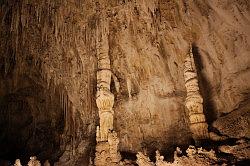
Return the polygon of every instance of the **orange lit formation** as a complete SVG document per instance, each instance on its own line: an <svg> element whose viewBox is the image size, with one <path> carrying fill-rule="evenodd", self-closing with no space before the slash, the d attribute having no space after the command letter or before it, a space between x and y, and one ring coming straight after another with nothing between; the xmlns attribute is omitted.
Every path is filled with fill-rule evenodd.
<svg viewBox="0 0 250 166"><path fill-rule="evenodd" d="M192 133L192 135L195 141L197 141L210 138L209 137L208 132L208 124L206 123L206 119L204 114L203 111L203 99L199 91L197 73L193 57L192 48L191 48L189 53L186 58L184 64L184 73L185 85L187 93L186 102L185 104L188 110L189 117L190 123L190 129Z"/></svg>
<svg viewBox="0 0 250 166"><path fill-rule="evenodd" d="M107 20L102 20L101 18L100 23L97 27L97 35L98 37L96 42L97 52L98 65L97 78L97 85L96 102L99 112L99 118L100 126L97 126L96 137L97 144L96 147L95 162L94 160L96 166L100 166L115 165L119 162L121 158L118 149L119 140L115 131L113 131L113 119L114 113L113 109L114 101L114 96L110 90L111 76L112 74L110 64L109 52L108 35L108 24Z"/></svg>

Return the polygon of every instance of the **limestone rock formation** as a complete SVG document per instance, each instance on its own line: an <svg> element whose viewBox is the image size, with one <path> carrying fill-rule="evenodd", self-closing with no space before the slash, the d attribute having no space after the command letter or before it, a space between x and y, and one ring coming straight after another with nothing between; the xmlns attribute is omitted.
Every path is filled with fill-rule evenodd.
<svg viewBox="0 0 250 166"><path fill-rule="evenodd" d="M121 159L120 152L119 154L118 148L119 140L117 136L117 133L113 131L108 133L108 141L97 142L96 148L95 159L94 164L97 166L105 166L109 165L114 166L118 165Z"/></svg>
<svg viewBox="0 0 250 166"><path fill-rule="evenodd" d="M114 102L114 96L109 90L102 88L97 92L97 97L96 101L98 109L99 109L100 127L97 128L97 133L99 133L99 135L97 139L99 141L107 141L108 135L108 131L111 130L109 131L113 130L113 122L114 116L113 118L114 112L112 109Z"/></svg>
<svg viewBox="0 0 250 166"><path fill-rule="evenodd" d="M31 159L30 160L27 165L30 166L41 166L40 160L39 162L36 157L37 156L33 156L29 158Z"/></svg>
<svg viewBox="0 0 250 166"><path fill-rule="evenodd" d="M114 116L113 118L114 113L113 109L114 101L114 95L110 92L111 76L112 75L110 65L109 51L108 34L109 30L108 23L105 17L101 19L100 18L100 23L97 27L97 39L96 43L97 49L97 82L97 86L96 103L99 110L100 127L98 128L97 133L99 133L100 140L98 137L98 141L107 141L108 137L108 132L112 130L113 130L113 122Z"/></svg>
<svg viewBox="0 0 250 166"><path fill-rule="evenodd" d="M144 166L142 165L147 166L154 166L155 164L154 163L150 161L149 157L148 157L140 152L138 152L137 156L136 154L137 158L137 159L136 163L140 166Z"/></svg>
<svg viewBox="0 0 250 166"><path fill-rule="evenodd" d="M156 151L156 163L151 162L149 158L140 152L137 155L137 164L140 166L165 166L193 166L208 165L206 166L217 164L218 160L213 150L209 151L207 151L201 148L196 149L194 146L188 146L190 147L186 150L187 156L185 156L177 157L182 153L179 148L176 149L174 158L174 162L171 163L171 162L164 161L164 157L160 155L159 151Z"/></svg>
<svg viewBox="0 0 250 166"><path fill-rule="evenodd" d="M195 154L189 157L176 152L176 161L180 163L217 163L203 153L205 149L212 147L218 157L225 156L218 163L240 164L236 162L248 162L249 119L250 97L250 0L244 0L90 0L0 0L0 141L0 164L5 165L14 164L17 157L23 163L34 154L41 161L49 160L51 165L64 166L83 166L103 160L109 163L124 165L136 165L136 154L142 151L137 162L152 165L176 164L166 162L172 159L176 147L185 148L204 139L210 138L202 152L196 148L188 149ZM155 155L155 150L159 150L156 162L150 158ZM245 144L238 141L244 140Z"/></svg>
<svg viewBox="0 0 250 166"><path fill-rule="evenodd" d="M14 166L22 166L20 159L16 159L15 162Z"/></svg>
<svg viewBox="0 0 250 166"><path fill-rule="evenodd" d="M117 165L121 158L118 149L119 140L115 131L113 131L114 125L113 123L114 119L114 113L113 109L114 101L114 95L111 93L110 88L112 72L111 71L109 53L108 33L109 31L108 22L105 17L99 20L100 22L97 28L97 39L96 43L97 57L97 85L96 102L99 112L99 120L100 126L97 126L96 133L96 139L97 143L96 148L95 159L94 164L97 166Z"/></svg>
<svg viewBox="0 0 250 166"><path fill-rule="evenodd" d="M250 142L245 140L241 140L237 142L237 144L232 146L228 145L223 145L219 147L219 151L224 152L222 153L230 154L236 157L236 159L240 161L240 160L249 159L250 151Z"/></svg>
<svg viewBox="0 0 250 166"><path fill-rule="evenodd" d="M230 138L242 139L243 138L250 138L250 110L249 112L250 105L248 104L241 107L237 110L230 113L224 116L219 118L215 121L213 122L212 126L217 129L220 133L222 135L226 136Z"/></svg>
<svg viewBox="0 0 250 166"><path fill-rule="evenodd" d="M197 73L195 65L192 50L192 46L188 55L184 63L184 74L185 86L187 91L187 95L185 104L188 110L189 117L190 123L190 129L192 133L193 138L197 141L204 139L208 139L209 138L208 131L208 127L205 116L203 112L203 99L200 93L199 89Z"/></svg>

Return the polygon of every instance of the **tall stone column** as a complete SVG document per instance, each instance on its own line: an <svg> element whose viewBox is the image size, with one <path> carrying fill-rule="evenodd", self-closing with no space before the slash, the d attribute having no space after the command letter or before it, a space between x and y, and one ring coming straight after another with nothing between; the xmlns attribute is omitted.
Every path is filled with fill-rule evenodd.
<svg viewBox="0 0 250 166"><path fill-rule="evenodd" d="M97 86L96 103L99 110L100 125L101 126L97 128L97 134L98 136L97 141L107 141L108 137L108 134L109 130L113 130L113 116L114 112L112 108L113 108L114 100L114 96L110 91L111 75L112 75L110 67L109 49L108 38L108 24L107 19L106 21L104 17L104 20L101 19L99 24L97 27L97 39L96 43L97 53L98 66L97 77Z"/></svg>
<svg viewBox="0 0 250 166"><path fill-rule="evenodd" d="M97 85L96 102L98 109L100 124L100 126L97 126L96 135L96 139L97 143L94 164L97 166L116 166L121 159L120 153L118 152L118 148L119 140L115 131L113 131L113 119L114 113L113 109L114 101L114 96L110 90L111 78L112 74L111 71L109 54L108 33L108 21L105 19L108 17L103 17L100 21L97 27L97 39L96 44L98 65L97 78Z"/></svg>
<svg viewBox="0 0 250 166"><path fill-rule="evenodd" d="M199 90L197 73L193 57L192 48L190 48L190 51L185 60L184 65L184 73L185 85L187 93L186 101L185 104L188 111L190 123L190 129L192 133L193 139L197 142L200 140L207 139L209 138L208 133L208 126L206 122L205 116L203 112L203 99L201 95Z"/></svg>

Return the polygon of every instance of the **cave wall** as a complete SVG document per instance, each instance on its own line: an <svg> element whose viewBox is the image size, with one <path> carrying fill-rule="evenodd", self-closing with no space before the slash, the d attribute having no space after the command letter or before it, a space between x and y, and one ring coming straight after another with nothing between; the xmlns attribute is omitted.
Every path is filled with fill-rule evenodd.
<svg viewBox="0 0 250 166"><path fill-rule="evenodd" d="M19 86L11 87L5 87L6 93L5 95L1 96L0 105L1 109L0 110L1 115L0 124L1 138L0 136L1 148L0 155L2 159L10 159L14 160L17 156L27 161L31 155L36 154L42 160L49 158L53 161L57 159L62 154L64 149L60 147L62 139L60 137L64 130L65 122L63 110L60 104L59 97L60 92L56 89L47 89L37 84L23 74L16 81ZM2 85L10 85L10 82L2 82Z"/></svg>
<svg viewBox="0 0 250 166"><path fill-rule="evenodd" d="M108 1L76 0L65 1L5 0L1 3L0 19L1 17L0 66L1 70L0 95L4 96L23 88L18 78L26 76L39 86L34 89L54 89L58 88L59 94L66 94L66 101L58 104L63 110L66 123L62 137L70 137L62 149L66 150L62 161L66 161L91 154L93 154L93 145L95 141L95 127L98 122L97 108L95 102L96 76L96 45L98 21L106 14L109 26L109 53L111 61L111 70L119 82L120 90L116 90L114 81L111 88L115 96L115 129L118 133L120 140L119 150L134 153L140 150L170 149L177 145L186 145L192 142L188 124L188 120L184 104L186 95L183 74L183 61L191 45L193 49L195 62L198 70L201 92L204 98L204 108L207 120L211 124L221 117L244 107L248 108L250 84L249 72L250 60L249 54L250 4L248 0L216 0L211 2L206 0L177 0L112 0ZM55 104L58 97L46 92L45 99L50 98ZM54 113L51 108L43 108L48 112ZM38 104L29 104L33 106Z"/></svg>

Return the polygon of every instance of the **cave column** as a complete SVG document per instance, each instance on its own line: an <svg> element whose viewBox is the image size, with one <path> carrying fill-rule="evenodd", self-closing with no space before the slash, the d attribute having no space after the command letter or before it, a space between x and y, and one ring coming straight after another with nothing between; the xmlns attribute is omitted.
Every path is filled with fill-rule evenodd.
<svg viewBox="0 0 250 166"><path fill-rule="evenodd" d="M111 71L109 54L108 31L108 21L106 17L102 17L97 27L97 39L96 43L97 57L97 84L96 103L98 108L99 118L99 125L96 130L96 140L97 142L96 149L94 164L97 166L117 165L121 158L118 149L119 140L115 131L113 131L113 127L114 113L113 109L114 101L114 95L111 93L110 88L112 72Z"/></svg>
<svg viewBox="0 0 250 166"><path fill-rule="evenodd" d="M96 139L99 141L107 141L108 139L108 132L109 130L113 130L113 117L114 113L113 109L114 99L114 95L110 92L111 76L112 75L110 65L109 51L108 36L108 27L107 22L108 21L100 19L100 24L97 28L97 40L96 44L97 50L98 69L97 74L97 85L96 102L99 112L98 110L100 121L100 127L97 128L98 137L100 137Z"/></svg>
<svg viewBox="0 0 250 166"><path fill-rule="evenodd" d="M193 57L192 48L191 46L189 53L186 58L184 64L184 73L185 85L187 93L187 95L185 105L188 110L189 117L190 123L190 129L192 133L193 138L197 143L201 140L208 139L208 127L203 110L203 99L201 95L199 90L197 73Z"/></svg>

